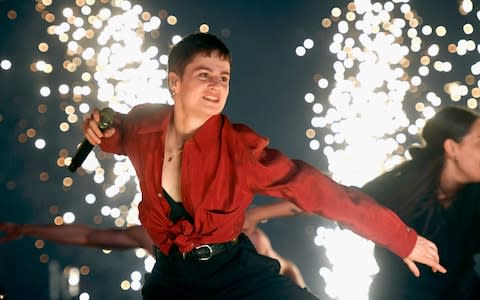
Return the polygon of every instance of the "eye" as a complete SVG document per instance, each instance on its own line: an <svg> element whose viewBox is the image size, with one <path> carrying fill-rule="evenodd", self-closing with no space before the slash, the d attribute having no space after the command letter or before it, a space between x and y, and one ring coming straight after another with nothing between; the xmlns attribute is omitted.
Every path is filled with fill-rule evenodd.
<svg viewBox="0 0 480 300"><path fill-rule="evenodd" d="M226 76L222 76L221 79L221 81L225 83L229 81L229 77Z"/></svg>
<svg viewBox="0 0 480 300"><path fill-rule="evenodd" d="M200 79L208 79L208 74L209 73L203 72L199 74Z"/></svg>

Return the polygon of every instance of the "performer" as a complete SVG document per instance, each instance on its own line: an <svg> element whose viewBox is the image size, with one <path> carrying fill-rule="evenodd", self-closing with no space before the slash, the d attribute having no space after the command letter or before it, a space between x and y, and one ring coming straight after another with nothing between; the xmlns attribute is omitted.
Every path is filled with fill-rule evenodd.
<svg viewBox="0 0 480 300"><path fill-rule="evenodd" d="M480 299L480 280L474 270L474 254L480 252L480 160L480 122L479 115L470 110L455 106L449 106L439 111L432 119L428 120L422 132L423 146L410 149L412 159L403 163L391 171L382 175L364 186L363 190L371 195L381 203L394 211L408 224L418 232L436 243L442 258L442 264L450 271L446 274L425 272L421 278L415 278L406 272L397 257L379 247L375 247L375 256L381 270L375 277L370 290L370 300L418 299L427 300L457 299Z"/></svg>
<svg viewBox="0 0 480 300"><path fill-rule="evenodd" d="M277 261L258 254L246 236L241 233L245 210L250 204L254 194L263 194L290 201L304 211L318 214L338 221L355 232L389 249L402 258L415 276L420 274L415 262L425 263L436 271L447 272L440 264L436 246L405 225L392 211L377 205L375 201L363 193L340 185L303 161L290 159L279 151L268 147L268 140L242 124L233 124L221 113L226 103L229 89L231 58L228 48L214 35L196 32L186 37L170 50L168 65L168 83L175 105L171 106L156 104L139 105L126 114L117 114L111 128L102 132L98 126L100 117L97 109L83 123L84 136L93 145L99 144L105 152L128 155L136 170L142 193L142 200L139 207L140 219L155 245L156 265L141 291L145 299L171 298L192 299L316 299L310 293L279 274L279 265Z"/></svg>

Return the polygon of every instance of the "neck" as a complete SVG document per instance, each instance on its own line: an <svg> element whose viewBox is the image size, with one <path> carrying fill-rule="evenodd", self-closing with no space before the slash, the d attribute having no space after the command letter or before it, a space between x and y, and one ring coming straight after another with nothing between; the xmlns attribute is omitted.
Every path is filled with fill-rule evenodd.
<svg viewBox="0 0 480 300"><path fill-rule="evenodd" d="M173 118L168 128L167 135L166 146L166 150L169 152L175 152L180 150L183 149L184 142L187 140L187 136L178 131L173 120Z"/></svg>
<svg viewBox="0 0 480 300"><path fill-rule="evenodd" d="M180 107L174 106L173 115L173 119L170 125L171 125L175 134L179 140L182 140L182 145L185 140L190 139L195 133L209 118L193 116L195 115L185 113Z"/></svg>
<svg viewBox="0 0 480 300"><path fill-rule="evenodd" d="M448 164L445 164L440 177L439 187L437 192L438 200L442 202L450 203L455 197L457 193L464 185L462 182L455 177L454 172L448 170Z"/></svg>

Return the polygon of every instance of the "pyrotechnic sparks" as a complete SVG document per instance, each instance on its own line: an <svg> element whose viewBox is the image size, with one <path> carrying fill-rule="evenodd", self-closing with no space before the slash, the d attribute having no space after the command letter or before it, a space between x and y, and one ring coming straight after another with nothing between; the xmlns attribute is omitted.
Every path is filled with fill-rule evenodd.
<svg viewBox="0 0 480 300"><path fill-rule="evenodd" d="M57 90L64 102L60 109L66 114L58 129L65 134L82 122L82 115L88 115L94 107L103 107L108 106L119 112L126 113L134 106L144 102L157 103L173 103L164 81L167 76L166 66L169 47L181 39L178 35L168 38L162 36L162 42L158 43L162 19L144 10L142 6L134 4L129 1L105 0L99 1L76 1L72 7L58 7L51 1L43 1L37 0L36 9L49 25L47 31L50 36L56 36L65 49L62 62L50 53L51 48L47 42L38 43L38 48L42 57L33 61L30 67L31 71L41 74L66 74L63 81L56 88L51 81L40 88L39 93L44 98L52 97L53 92ZM137 208L141 198L134 169L127 157L115 155L111 174L104 169L101 162L108 157L102 151L91 152L82 166L84 171L92 176L94 182L103 186L104 196L97 196L92 193L85 196L85 203L90 205L96 202L97 198L107 198L113 200L100 208L99 214L105 218L111 218L116 226L121 227L131 224L139 224ZM141 287L142 273L135 270L131 272L131 277L120 282L120 289L138 291ZM50 209L56 225L75 222L75 211L70 211L62 213L57 209ZM80 273L75 272L76 268L69 268L68 272L69 293L74 296L79 294ZM126 185L132 181L137 187L129 205L119 205L115 197L127 190ZM144 251L139 249L136 253L137 257L143 259L146 272L152 270L155 261ZM63 148L59 153L57 165L63 167L69 164L73 154ZM176 17L162 10L158 14L172 25L176 23ZM74 183L74 177L65 177L62 183L65 188L70 188ZM34 146L39 149L47 147L47 141L38 137ZM0 62L1 69L8 70L13 66L7 58ZM85 291L78 297L89 300L90 294ZM103 218L95 218L96 223L101 223ZM105 182L107 178L113 178L112 182ZM105 255L111 251L104 251Z"/></svg>
<svg viewBox="0 0 480 300"><path fill-rule="evenodd" d="M354 1L345 6L332 8L330 17L321 20L322 32L332 33L330 49L333 58L331 74L324 70L316 79L317 89L305 95L305 101L312 104L314 118L307 132L311 148L327 155L334 178L343 183L359 185L408 157L407 146L416 141L416 134L441 105L454 101L476 108L480 91L478 81L480 70L476 33L479 14L471 1L459 1L459 11L468 21L457 29L441 24L427 24L414 10L415 4L406 0L381 3ZM18 135L18 143L27 143L38 154L56 149L60 140L63 144L53 162L54 169L36 169L32 172L41 183L59 184L65 193L79 187L82 179L97 183L79 196L72 193L45 199L50 206L47 213L56 225L81 221L81 206L68 207L67 200L78 196L97 225L113 222L118 227L139 223L137 207L140 200L132 167L125 157L107 155L99 151L90 155L82 170L73 176L61 171L60 180L53 174L57 165L63 171L74 151L72 144L80 137L78 126L94 106L109 106L124 112L140 102L170 102L164 83L168 46L177 42L181 36L166 37L160 34L160 28L178 23L177 18L161 10L156 16L129 1L109 0L82 0L69 2L71 7L59 6L57 1L38 0L34 3L41 17L50 25L48 38L36 41L32 48L36 57L30 61L30 69L40 79L31 81L31 87L37 95L28 103L33 103L35 109L23 113L17 125L22 132ZM139 248L134 254L141 259L140 268L134 266L118 281L118 288L137 290L138 282L135 268L150 270L154 260ZM338 275L342 264L321 271L331 287L328 291L345 300L347 296L336 290L335 280L348 275ZM0 60L0 74L9 75L20 69L22 62L2 53ZM294 51L306 57L317 48L324 48L324 40L304 39ZM339 239L335 231L319 230L317 239L325 242ZM5 177L5 188L10 191L20 191L21 185L9 177ZM468 69L458 76L458 67L454 60L462 57ZM44 250L40 262L54 266L54 260ZM43 126L58 115L58 107L63 118L52 127ZM79 299L90 299L90 293L80 291ZM8 11L8 20L16 20L16 11ZM342 238L340 244L345 248L353 248ZM327 250L332 261L349 259L335 257ZM368 277L348 281L357 281L368 284ZM11 121L1 112L0 122ZM34 243L39 251L44 249L42 242ZM77 129L73 142L66 140ZM80 279L89 274L80 268ZM60 268L57 273L63 275L68 271ZM206 23L199 30L210 30ZM328 57L320 58L325 67ZM363 241L355 239L364 250ZM369 266L368 276L375 271ZM430 85L440 85L440 90Z"/></svg>
<svg viewBox="0 0 480 300"><path fill-rule="evenodd" d="M418 142L417 134L423 127L427 119L433 116L437 108L452 101L461 103L473 109L477 108L480 94L480 82L477 77L480 73L480 64L477 56L469 71L460 75L465 79L457 80L458 73L449 77L442 75L443 91L437 91L439 73L452 73L454 56L465 56L480 52L480 48L470 36L474 30L474 25L467 23L462 26L464 36L449 37L446 25L429 25L420 17L421 11L415 11L407 0L388 1L383 3L366 0L357 0L347 4L345 8L335 7L331 10L331 16L322 21L323 28L332 30L332 39L328 49L334 57L332 74L316 77L320 91L305 94L305 101L312 104L314 115L311 121L312 126L306 133L312 150L321 149L328 160L328 169L335 180L346 185L360 186L389 169L409 158L408 145ZM356 261L355 266L359 271L366 270L364 274L356 273L352 279L352 268L341 267L351 254L331 256L332 270L320 270L327 284L326 292L337 299L368 299L367 293L374 267L357 266L359 261L376 264L372 258L373 243L368 242L368 251L355 252ZM359 249L354 244L358 242L357 238L336 240L337 231L319 230L321 245L327 248L327 253L332 253L331 249L339 249L339 242L344 249ZM460 1L459 10L462 15L469 15L474 9L472 1ZM297 56L303 56L307 51L307 40L295 49ZM342 289L346 285L351 286L355 282L360 282L364 285L358 289Z"/></svg>

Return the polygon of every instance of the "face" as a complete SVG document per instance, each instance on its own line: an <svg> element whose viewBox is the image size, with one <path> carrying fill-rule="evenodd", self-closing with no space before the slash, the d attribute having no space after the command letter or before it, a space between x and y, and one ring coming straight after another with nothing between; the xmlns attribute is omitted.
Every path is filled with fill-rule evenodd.
<svg viewBox="0 0 480 300"><path fill-rule="evenodd" d="M212 116L221 113L226 103L229 91L230 69L230 64L228 60L221 59L214 51L210 56L202 53L197 54L190 63L186 66L182 78L174 73L169 73L169 82L171 82L170 88L175 92L175 107L188 117L207 119Z"/></svg>
<svg viewBox="0 0 480 300"><path fill-rule="evenodd" d="M480 119L477 119L473 124L467 135L464 136L460 143L453 143L452 155L455 166L459 173L459 177L463 179L463 183L480 182Z"/></svg>

